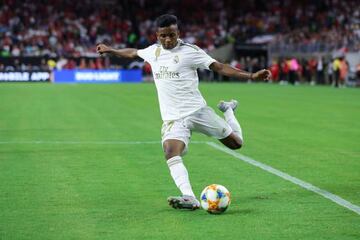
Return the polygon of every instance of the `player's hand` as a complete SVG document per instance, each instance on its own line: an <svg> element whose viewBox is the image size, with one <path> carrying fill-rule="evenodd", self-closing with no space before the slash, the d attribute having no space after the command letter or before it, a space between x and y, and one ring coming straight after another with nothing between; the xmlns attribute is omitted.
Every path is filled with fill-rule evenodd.
<svg viewBox="0 0 360 240"><path fill-rule="evenodd" d="M96 49L97 53L99 53L101 55L105 53L109 53L111 52L111 48L104 44L101 43L96 45Z"/></svg>
<svg viewBox="0 0 360 240"><path fill-rule="evenodd" d="M265 69L258 71L252 75L252 79L255 80L271 80L271 72L269 70Z"/></svg>

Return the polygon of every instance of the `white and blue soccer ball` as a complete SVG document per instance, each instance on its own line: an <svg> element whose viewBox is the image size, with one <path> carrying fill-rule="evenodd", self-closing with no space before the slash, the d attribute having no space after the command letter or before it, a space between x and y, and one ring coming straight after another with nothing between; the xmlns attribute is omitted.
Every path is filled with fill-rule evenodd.
<svg viewBox="0 0 360 240"><path fill-rule="evenodd" d="M230 193L224 186L217 184L212 184L208 186L202 191L200 198L202 208L208 212L212 214L220 214L226 211L226 210L229 206L231 202Z"/></svg>

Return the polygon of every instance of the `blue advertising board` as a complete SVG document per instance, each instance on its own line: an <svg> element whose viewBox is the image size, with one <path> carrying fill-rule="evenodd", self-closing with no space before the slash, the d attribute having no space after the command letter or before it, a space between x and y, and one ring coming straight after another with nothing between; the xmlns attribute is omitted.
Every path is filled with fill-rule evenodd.
<svg viewBox="0 0 360 240"><path fill-rule="evenodd" d="M0 82L46 82L50 81L50 72L46 71L0 71Z"/></svg>
<svg viewBox="0 0 360 240"><path fill-rule="evenodd" d="M142 82L142 71L138 69L135 70L56 70L52 73L54 73L54 77L53 82L56 83L123 83Z"/></svg>

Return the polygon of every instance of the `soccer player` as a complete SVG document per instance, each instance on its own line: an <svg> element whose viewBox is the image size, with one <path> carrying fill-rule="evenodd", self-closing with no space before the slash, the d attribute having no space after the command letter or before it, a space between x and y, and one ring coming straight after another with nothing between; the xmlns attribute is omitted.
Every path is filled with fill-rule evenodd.
<svg viewBox="0 0 360 240"><path fill-rule="evenodd" d="M151 65L153 76L157 90L161 114L163 122L162 131L162 144L169 171L182 196L168 197L168 204L177 209L197 209L200 205L193 192L189 179L188 172L181 158L186 151L193 130L215 138L231 149L239 149L243 144L243 139L241 127L234 114L236 108L238 104L235 99L228 102L221 101L217 107L224 113L224 119L220 117L207 105L198 88L199 81L197 69L207 69L232 78L259 80L268 80L271 76L270 71L264 69L254 73L249 73L219 62L212 58L197 46L183 42L179 37L178 21L176 16L165 14L156 19L156 35L159 42L144 49L139 50L134 48L114 49L104 44L97 44L97 53L102 54L106 53L125 58L142 58Z"/></svg>

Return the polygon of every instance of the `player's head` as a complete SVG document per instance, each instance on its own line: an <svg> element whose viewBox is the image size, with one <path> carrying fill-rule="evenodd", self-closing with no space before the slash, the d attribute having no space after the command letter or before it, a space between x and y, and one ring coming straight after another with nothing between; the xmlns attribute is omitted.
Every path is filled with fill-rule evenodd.
<svg viewBox="0 0 360 240"><path fill-rule="evenodd" d="M158 40L165 49L170 49L174 48L177 44L177 40L179 37L178 21L176 16L168 14L164 14L166 15L162 15L156 19L156 25L157 29L156 32L157 38Z"/></svg>

